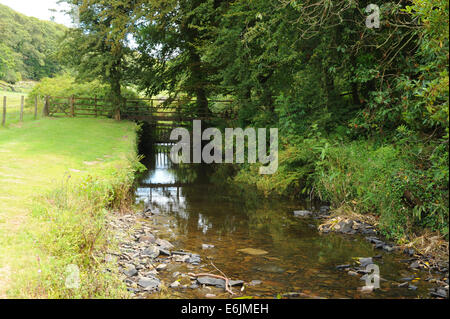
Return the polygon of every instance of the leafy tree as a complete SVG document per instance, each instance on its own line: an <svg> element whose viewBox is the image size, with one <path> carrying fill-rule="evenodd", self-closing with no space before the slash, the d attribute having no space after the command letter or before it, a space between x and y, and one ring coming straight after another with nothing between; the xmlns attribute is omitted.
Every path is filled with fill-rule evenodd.
<svg viewBox="0 0 450 319"><path fill-rule="evenodd" d="M67 31L66 36L60 47L60 58L67 65L75 69L79 80L90 81L98 78L110 85L112 98L116 107L116 118L120 120L120 110L123 104L122 87L128 83L128 76L129 58L132 52L130 48L128 35L133 25L132 21L133 10L138 1L124 1L118 0L114 1L98 0L68 0L63 2L73 5L71 12L74 21L79 18L79 24L77 28L73 28Z"/></svg>
<svg viewBox="0 0 450 319"><path fill-rule="evenodd" d="M136 65L140 71L138 82L141 88L146 89L149 94L155 94L165 90L175 96L180 93L186 94L196 98L197 110L204 112L209 112L207 99L211 92L210 83L207 78L211 71L208 64L202 58L203 44L211 39L210 28L214 20L215 7L219 1L179 0L153 0L145 3L140 12L135 38L138 45L139 57Z"/></svg>

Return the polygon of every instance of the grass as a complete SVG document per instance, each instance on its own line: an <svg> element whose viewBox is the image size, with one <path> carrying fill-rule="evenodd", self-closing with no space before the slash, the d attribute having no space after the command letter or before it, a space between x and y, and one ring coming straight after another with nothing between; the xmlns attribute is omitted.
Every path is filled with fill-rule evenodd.
<svg viewBox="0 0 450 319"><path fill-rule="evenodd" d="M98 262L98 251L108 246L108 235L103 226L108 209L119 209L125 204L137 165L136 156L136 125L130 122L118 122L106 119L43 118L35 121L26 121L20 125L0 129L0 297L40 297L57 298L114 297L122 290L110 275L104 275ZM64 272L68 264L75 264L80 267L82 289L72 290L65 288Z"/></svg>

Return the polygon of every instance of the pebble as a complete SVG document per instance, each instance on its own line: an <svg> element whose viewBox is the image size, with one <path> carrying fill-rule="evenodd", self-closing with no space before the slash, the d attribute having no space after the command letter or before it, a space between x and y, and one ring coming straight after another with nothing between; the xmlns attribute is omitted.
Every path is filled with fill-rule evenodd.
<svg viewBox="0 0 450 319"><path fill-rule="evenodd" d="M365 286L361 287L361 292L365 293L369 293L373 292L374 287L372 286Z"/></svg>
<svg viewBox="0 0 450 319"><path fill-rule="evenodd" d="M167 264L159 264L156 268L157 271L161 271L167 268Z"/></svg>
<svg viewBox="0 0 450 319"><path fill-rule="evenodd" d="M156 243L161 248L165 250L169 250L174 248L174 245L169 242L166 240L160 239L158 239L157 238Z"/></svg>
<svg viewBox="0 0 450 319"><path fill-rule="evenodd" d="M297 210L299 211L294 211L293 213L295 217L309 217L313 215L314 214L310 211L304 210Z"/></svg>

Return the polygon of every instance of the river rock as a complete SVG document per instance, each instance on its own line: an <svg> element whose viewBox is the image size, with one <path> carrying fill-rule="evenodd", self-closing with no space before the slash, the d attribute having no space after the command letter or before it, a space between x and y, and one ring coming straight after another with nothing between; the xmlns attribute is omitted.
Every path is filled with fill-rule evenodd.
<svg viewBox="0 0 450 319"><path fill-rule="evenodd" d="M186 261L194 265L199 265L201 261L201 259L200 255L196 254L191 254L189 257L188 261Z"/></svg>
<svg viewBox="0 0 450 319"><path fill-rule="evenodd" d="M155 258L159 256L160 252L160 251L156 246L152 245L151 245L143 251L141 255L142 257L146 257Z"/></svg>
<svg viewBox="0 0 450 319"><path fill-rule="evenodd" d="M310 217L314 214L310 211L304 210L296 210L298 211L294 211L293 213L295 217Z"/></svg>
<svg viewBox="0 0 450 319"><path fill-rule="evenodd" d="M159 279L152 277L141 277L138 282L138 285L145 289L146 290L151 290L158 289L160 285L160 283Z"/></svg>
<svg viewBox="0 0 450 319"><path fill-rule="evenodd" d="M365 267L371 264L373 264L373 259L370 257L366 258L359 258L359 261L362 267Z"/></svg>
<svg viewBox="0 0 450 319"><path fill-rule="evenodd" d="M157 239L156 242L157 245L161 248L167 250L173 249L174 247L175 246L166 240L161 239Z"/></svg>
<svg viewBox="0 0 450 319"><path fill-rule="evenodd" d="M238 249L237 251L247 254L252 255L256 255L254 256L268 254L268 252L264 250L260 249L250 248L245 248L243 249Z"/></svg>
<svg viewBox="0 0 450 319"><path fill-rule="evenodd" d="M130 277L135 276L139 273L138 272L135 267L134 265L128 265L124 271L123 272L126 276Z"/></svg>
<svg viewBox="0 0 450 319"><path fill-rule="evenodd" d="M180 286L180 282L178 281L173 282L171 285L170 283L170 288L178 288Z"/></svg>
<svg viewBox="0 0 450 319"><path fill-rule="evenodd" d="M207 276L201 276L197 278L197 283L201 285L214 286L221 288L225 288L225 280L218 278L211 277Z"/></svg>
<svg viewBox="0 0 450 319"><path fill-rule="evenodd" d="M146 235L143 235L139 237L139 242L142 243L148 242L149 243L153 243L151 244L155 243L156 240L154 235L150 234Z"/></svg>
<svg viewBox="0 0 450 319"><path fill-rule="evenodd" d="M202 248L203 250L210 249L216 247L214 245L206 244L202 244Z"/></svg>
<svg viewBox="0 0 450 319"><path fill-rule="evenodd" d="M219 288L225 288L225 280L218 278L211 277L207 276L201 276L197 278L197 283L201 285L214 286L218 287ZM229 280L229 282L228 282L230 286L241 286L245 283L241 280Z"/></svg>
<svg viewBox="0 0 450 319"><path fill-rule="evenodd" d="M157 271L161 271L166 269L167 268L167 264L159 264L156 268Z"/></svg>
<svg viewBox="0 0 450 319"><path fill-rule="evenodd" d="M229 285L233 287L234 286L243 286L244 282L245 281L239 280L229 280Z"/></svg>
<svg viewBox="0 0 450 319"><path fill-rule="evenodd" d="M335 226L335 230L336 229L343 233L350 233L355 232L352 227L353 225L353 221L351 220L343 220L339 222L338 225Z"/></svg>
<svg viewBox="0 0 450 319"><path fill-rule="evenodd" d="M361 287L361 292L364 293L369 293L373 292L374 288L373 286L365 286Z"/></svg>
<svg viewBox="0 0 450 319"><path fill-rule="evenodd" d="M188 255L174 255L173 257L174 261L179 262L188 262L190 258L190 256Z"/></svg>

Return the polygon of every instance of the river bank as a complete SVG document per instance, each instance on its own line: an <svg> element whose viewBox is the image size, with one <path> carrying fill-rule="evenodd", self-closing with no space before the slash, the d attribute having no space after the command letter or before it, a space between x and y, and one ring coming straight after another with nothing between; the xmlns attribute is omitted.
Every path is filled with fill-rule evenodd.
<svg viewBox="0 0 450 319"><path fill-rule="evenodd" d="M129 196L133 183L135 172L139 167L136 148L137 126L130 122L118 122L106 119L58 118L46 118L5 129L0 129L0 272L0 295L5 298L73 298L118 297L124 295L120 280L114 275L116 266L98 262L103 250L114 243L109 241L109 235L104 227L107 212L125 210L132 201ZM114 271L107 273L106 268Z"/></svg>

